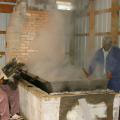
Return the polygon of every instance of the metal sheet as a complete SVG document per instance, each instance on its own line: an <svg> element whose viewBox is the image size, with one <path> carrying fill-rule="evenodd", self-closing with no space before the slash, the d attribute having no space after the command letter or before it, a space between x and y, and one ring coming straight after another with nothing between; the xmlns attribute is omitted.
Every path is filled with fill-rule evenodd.
<svg viewBox="0 0 120 120"><path fill-rule="evenodd" d="M111 30L111 13L103 13L105 14L96 15L95 20L95 32L110 32Z"/></svg>
<svg viewBox="0 0 120 120"><path fill-rule="evenodd" d="M82 4L78 5L78 7L77 11L83 11L82 14L83 12L83 16L79 16L79 14L76 18L75 27L75 32L77 36L75 38L75 48L74 46L75 50L75 62L76 64L82 66L80 67L86 66L86 61L85 63L86 59L86 54L87 50L86 52L87 37L85 36L81 36L78 34L85 33L89 33L89 16L84 15L88 9L88 5L89 1L87 0L82 0L79 2L77 2Z"/></svg>
<svg viewBox="0 0 120 120"><path fill-rule="evenodd" d="M5 36L6 35L1 34L0 37L0 52L5 52L6 47ZM0 67L3 67L5 64L6 59L5 61L6 58L5 55L3 55L1 56L0 54Z"/></svg>
<svg viewBox="0 0 120 120"><path fill-rule="evenodd" d="M5 65L6 61L6 56L4 55L0 57L0 67L3 67Z"/></svg>
<svg viewBox="0 0 120 120"><path fill-rule="evenodd" d="M10 16L10 14L8 14L0 13L0 30L5 31L6 31L8 23L8 22Z"/></svg>
<svg viewBox="0 0 120 120"><path fill-rule="evenodd" d="M82 66L80 67L85 67L86 65L86 57L87 53L86 49L87 45L87 41L88 37L85 36L81 37L80 36L76 37L76 38L75 42L76 40L75 48L75 52L76 64Z"/></svg>
<svg viewBox="0 0 120 120"><path fill-rule="evenodd" d="M111 2L112 4L111 0L96 0L95 5L95 9L98 10L107 9L111 8Z"/></svg>
<svg viewBox="0 0 120 120"><path fill-rule="evenodd" d="M100 48L102 47L102 41L104 36L96 36L95 39L95 46L96 44L95 49L96 51Z"/></svg>
<svg viewBox="0 0 120 120"><path fill-rule="evenodd" d="M5 51L6 47L5 36L4 34L0 34L0 51Z"/></svg>

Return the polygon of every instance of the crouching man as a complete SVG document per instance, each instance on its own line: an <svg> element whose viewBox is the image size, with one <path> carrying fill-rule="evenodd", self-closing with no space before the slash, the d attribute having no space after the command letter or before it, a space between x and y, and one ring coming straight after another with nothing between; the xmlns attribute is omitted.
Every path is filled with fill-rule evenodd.
<svg viewBox="0 0 120 120"><path fill-rule="evenodd" d="M19 115L20 113L19 96L19 92L17 87L13 87L13 88L8 84L2 84L4 83L3 81L7 79L8 79L4 73L3 74L2 70L0 70L0 76L3 76L1 77L0 78L1 78L0 81L1 85L0 83L0 120L23 120L22 116Z"/></svg>
<svg viewBox="0 0 120 120"><path fill-rule="evenodd" d="M9 120L9 108L8 99L6 94L0 87L0 120Z"/></svg>

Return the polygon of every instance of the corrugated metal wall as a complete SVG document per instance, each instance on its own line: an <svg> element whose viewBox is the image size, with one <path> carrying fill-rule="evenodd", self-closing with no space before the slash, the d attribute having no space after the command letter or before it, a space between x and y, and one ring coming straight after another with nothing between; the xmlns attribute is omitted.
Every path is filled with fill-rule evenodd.
<svg viewBox="0 0 120 120"><path fill-rule="evenodd" d="M1 13L0 14L0 31L6 31L9 19L10 15L11 14ZM0 34L0 52L5 52L6 50L6 35L4 34ZM6 60L6 56L4 55L3 54L0 58L0 65L1 67L5 65Z"/></svg>
<svg viewBox="0 0 120 120"><path fill-rule="evenodd" d="M101 32L111 32L111 13L102 13L104 14L96 15L95 18L95 31L96 33Z"/></svg>
<svg viewBox="0 0 120 120"><path fill-rule="evenodd" d="M95 33L106 32L111 32L111 14L109 11L108 13L104 13L96 15L95 18ZM111 8L112 4L112 1L110 0L96 0L95 5L95 10L100 10L107 9ZM95 39L95 43L96 47L95 45L95 50L99 49L102 45L102 40L104 36L96 36Z"/></svg>
<svg viewBox="0 0 120 120"><path fill-rule="evenodd" d="M96 2L95 9L98 10L106 9L111 8L111 4L112 4L111 0L96 0Z"/></svg>
<svg viewBox="0 0 120 120"><path fill-rule="evenodd" d="M85 62L86 64L86 53L87 51L86 50L88 37L86 36L80 36L82 37L77 37L77 39L75 41L75 51L76 55L75 56L75 60L76 64L80 65L81 67L86 66Z"/></svg>
<svg viewBox="0 0 120 120"><path fill-rule="evenodd" d="M86 51L87 53L86 49L88 37L86 36L80 36L80 34L85 33L89 33L89 16L86 16L87 12L89 8L89 0L82 0L77 2L77 7L76 11L77 15L75 22L75 35L76 33L75 40L75 52L74 50L75 54L75 64L80 65L81 67L85 66L86 56ZM82 16L81 14L82 12Z"/></svg>
<svg viewBox="0 0 120 120"><path fill-rule="evenodd" d="M89 37L84 35L83 37L79 35L75 37L75 64L80 65L82 67L87 67L88 64L86 60L87 56L86 56L89 51L86 51L86 47L89 46L88 41L89 41ZM95 16L95 33L106 32L111 32L111 13L109 12L107 13L102 13ZM76 17L76 22L75 26L76 30L76 34L85 33L89 33L89 28L90 30L89 26L90 22L89 24L89 16L84 16L84 15L80 17ZM101 10L111 8L111 2L112 4L111 0L96 0L95 3L95 10ZM101 35L97 36L96 36L94 40L94 41L95 42L90 44L95 44L95 48L94 48L95 50L99 49L102 45L102 40L104 36L99 36ZM89 0L80 0L83 5L81 6L83 7L82 10L84 10L83 14L84 13L86 12L84 11L88 11L89 8L85 7L87 6L88 3L89 5ZM81 10L81 9L77 9L80 10Z"/></svg>

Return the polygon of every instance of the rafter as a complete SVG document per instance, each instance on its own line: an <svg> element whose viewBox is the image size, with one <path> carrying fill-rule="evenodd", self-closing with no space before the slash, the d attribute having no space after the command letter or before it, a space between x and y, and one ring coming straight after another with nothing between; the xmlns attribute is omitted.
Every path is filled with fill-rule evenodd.
<svg viewBox="0 0 120 120"><path fill-rule="evenodd" d="M0 34L6 34L6 31L0 31Z"/></svg>
<svg viewBox="0 0 120 120"><path fill-rule="evenodd" d="M5 52L1 51L0 52L0 58L1 56L1 55L5 55Z"/></svg>
<svg viewBox="0 0 120 120"><path fill-rule="evenodd" d="M15 4L16 0L0 0L0 2L14 2Z"/></svg>
<svg viewBox="0 0 120 120"><path fill-rule="evenodd" d="M2 4L0 4L0 13L12 13L13 12L13 8L15 5Z"/></svg>

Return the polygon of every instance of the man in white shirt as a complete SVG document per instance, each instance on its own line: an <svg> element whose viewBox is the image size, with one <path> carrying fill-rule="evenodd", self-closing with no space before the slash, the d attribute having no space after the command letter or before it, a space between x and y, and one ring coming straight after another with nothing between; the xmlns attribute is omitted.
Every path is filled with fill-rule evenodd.
<svg viewBox="0 0 120 120"><path fill-rule="evenodd" d="M97 66L99 66L100 69L98 70L101 70L96 72L103 72L103 73L106 77L107 78L109 79L108 86L106 86L110 89L116 91L114 92L119 92L120 90L120 49L117 47L113 46L112 42L112 38L109 36L108 36L104 38L103 41L102 48L99 49L96 53L92 60L91 64L90 64L88 72L88 76L92 75L95 71Z"/></svg>
<svg viewBox="0 0 120 120"><path fill-rule="evenodd" d="M110 41L105 41L104 39L103 43L103 48L102 48L104 56L104 74L106 74L106 62L107 56L108 56L110 51L112 47L111 45L109 46L111 47L106 50L105 51L106 46L105 48L104 46L109 43L106 43Z"/></svg>

